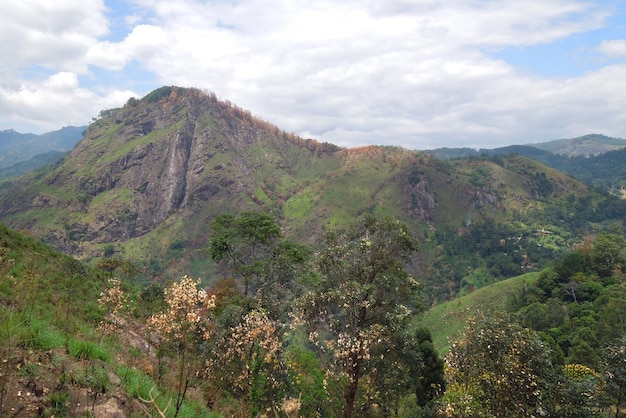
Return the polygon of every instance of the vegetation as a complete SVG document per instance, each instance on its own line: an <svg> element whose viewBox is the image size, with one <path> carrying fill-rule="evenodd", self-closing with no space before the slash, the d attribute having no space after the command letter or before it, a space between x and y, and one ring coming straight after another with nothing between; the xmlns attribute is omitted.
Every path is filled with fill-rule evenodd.
<svg viewBox="0 0 626 418"><path fill-rule="evenodd" d="M296 322L305 324L310 340L318 352L327 376L337 393L343 393L342 412L345 417L368 415L374 402L387 414L397 409L397 403L407 389L413 389L409 380L415 371L411 369L414 364L405 352L408 344L407 326L412 315L421 310L418 297L419 285L403 267L402 262L420 247L407 226L389 219L366 216L360 224L344 234L329 232L324 250L320 252L317 261L321 280L314 291L309 293L300 301L296 314ZM357 397L364 386L369 387L369 392L362 401Z"/></svg>
<svg viewBox="0 0 626 418"><path fill-rule="evenodd" d="M89 265L4 226L0 228L0 355L0 415L61 416L110 415L183 417L187 416L370 417L413 416L619 416L624 407L624 363L626 256L623 219L624 201L592 189L562 173L519 155L474 156L449 162L393 147L366 147L348 150L295 137L212 95L192 89L166 87L117 109L103 112L74 151L56 166L0 186L2 218L88 261Z"/></svg>
<svg viewBox="0 0 626 418"><path fill-rule="evenodd" d="M446 300L517 274L541 269L550 260L561 256L583 236L605 230L618 232L626 207L622 201L591 189L564 174L518 154L480 155L445 162L421 152L378 146L344 149L287 133L209 92L166 86L140 99L130 100L123 108L106 111L85 131L85 138L58 165L0 185L0 211L2 220L16 229L26 229L61 251L95 262L102 257L124 257L141 269L136 283L173 280L184 275L219 277L218 268L204 249L212 234L211 222L221 214L261 211L275 217L290 240L319 248L323 243L325 228L340 228L363 214L386 216L405 222L422 242L422 251L412 259L430 303Z"/></svg>
<svg viewBox="0 0 626 418"><path fill-rule="evenodd" d="M263 213L246 212L215 218L213 239L206 246L216 260L224 278L207 287L186 276L165 286L133 287L132 276L138 272L125 260L106 258L93 269L3 226L2 233L2 353L7 359L0 384L3 412L21 402L23 407L70 415L76 411L80 388L88 388L93 395L85 410L91 414L113 397L126 397L129 410L171 417L225 415L259 416L269 411L280 416L531 416L535 415L580 416L618 415L624 402L623 353L626 263L626 239L606 232L587 238L562 258L540 272L496 284L490 296L478 299L474 296L491 290L490 286L467 294L490 308L492 299L500 299L499 312L462 306L461 299L450 304L469 318L464 332L459 325L443 360L432 341L441 337L436 323L430 330L414 326L416 315L424 310L423 289L412 276L410 262L421 248L413 232L403 223L390 218L366 215L344 229L328 230L322 249L315 251L285 239L275 219ZM28 403L11 395L32 384L41 389ZM35 360L45 349L54 354L42 369ZM78 306L70 297L80 287L85 301ZM169 245L175 249L184 244L177 241ZM132 341L133 350L121 348Z"/></svg>

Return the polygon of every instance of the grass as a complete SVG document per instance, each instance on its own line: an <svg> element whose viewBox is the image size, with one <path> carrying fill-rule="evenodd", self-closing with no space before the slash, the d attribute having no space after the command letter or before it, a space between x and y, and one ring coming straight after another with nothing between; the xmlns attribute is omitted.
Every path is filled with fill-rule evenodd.
<svg viewBox="0 0 626 418"><path fill-rule="evenodd" d="M33 318L30 322L29 326L24 329L24 333L21 338L22 344L30 349L49 350L63 346L66 341L65 335L52 324L47 321L37 318Z"/></svg>
<svg viewBox="0 0 626 418"><path fill-rule="evenodd" d="M461 337L468 319L481 312L505 312L508 300L508 296L522 289L524 285L535 281L539 273L529 273L524 275L501 281L482 288L451 301L434 306L421 316L415 325L425 327L431 330L434 345L441 355L445 355L449 349L450 341L456 340Z"/></svg>
<svg viewBox="0 0 626 418"><path fill-rule="evenodd" d="M149 400L153 398L161 411L167 409L166 416L173 416L175 399L175 394L164 391L148 376L144 373L132 367L120 366L117 370L118 375L122 381L122 385L130 396L137 399ZM183 403L177 417L184 418L202 417L211 418L217 418L221 415L210 411L197 402L186 399Z"/></svg>
<svg viewBox="0 0 626 418"><path fill-rule="evenodd" d="M69 353L72 357L79 359L90 360L100 360L106 362L108 362L111 356L109 351L101 345L91 341L75 339L70 339L68 343Z"/></svg>

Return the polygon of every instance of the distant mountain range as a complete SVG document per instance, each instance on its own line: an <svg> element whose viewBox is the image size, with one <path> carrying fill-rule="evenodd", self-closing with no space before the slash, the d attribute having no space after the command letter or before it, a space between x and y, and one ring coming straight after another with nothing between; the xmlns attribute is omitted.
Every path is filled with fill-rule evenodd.
<svg viewBox="0 0 626 418"><path fill-rule="evenodd" d="M626 188L626 140L597 134L591 134L575 138L556 140L542 143L523 145L515 145L491 149L446 148L424 151L438 158L450 160L459 158L489 156L518 155L533 159L572 176L592 186L604 191L608 191L617 195L622 195L622 190Z"/></svg>
<svg viewBox="0 0 626 418"><path fill-rule="evenodd" d="M13 130L0 131L0 178L20 175L46 164L57 161L66 153L72 149L83 136L86 126L75 127L69 126L59 130L38 135L29 133L20 133Z"/></svg>
<svg viewBox="0 0 626 418"><path fill-rule="evenodd" d="M596 156L611 151L622 149L626 147L626 140L619 138L614 138L599 134L590 134L584 136L568 139L560 139L542 143L530 144L529 145L552 153L568 157L583 157Z"/></svg>
<svg viewBox="0 0 626 418"><path fill-rule="evenodd" d="M548 142L506 146L489 149L457 148L442 148L424 151L441 159L449 159L460 158L469 156L490 155L500 155L512 153L516 153L534 158L535 157L547 159L546 156L551 154L566 157L586 157L597 156L607 152L618 150L626 148L626 140L619 138L614 138L599 134L590 134L574 138L553 140Z"/></svg>

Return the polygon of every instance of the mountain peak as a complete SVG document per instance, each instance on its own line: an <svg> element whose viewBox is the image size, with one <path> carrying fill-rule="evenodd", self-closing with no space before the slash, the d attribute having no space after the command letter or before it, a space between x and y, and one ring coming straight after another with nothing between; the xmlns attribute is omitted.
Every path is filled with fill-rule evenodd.
<svg viewBox="0 0 626 418"><path fill-rule="evenodd" d="M598 155L606 152L620 149L626 147L626 140L618 138L609 137L602 134L588 134L579 137L555 140L537 144L530 144L534 147L557 154L569 157L580 156L588 157L594 155Z"/></svg>

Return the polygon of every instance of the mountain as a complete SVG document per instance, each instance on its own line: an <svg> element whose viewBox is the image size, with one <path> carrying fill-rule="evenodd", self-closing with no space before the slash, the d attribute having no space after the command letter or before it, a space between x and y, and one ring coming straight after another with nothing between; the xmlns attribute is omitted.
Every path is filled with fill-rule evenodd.
<svg viewBox="0 0 626 418"><path fill-rule="evenodd" d="M431 150L425 152L438 158L446 159L473 158L490 156L517 155L532 159L570 175L583 182L598 189L621 197L626 186L626 144L625 140L593 134L571 139L565 139L530 145L516 145L492 149L446 148Z"/></svg>
<svg viewBox="0 0 626 418"><path fill-rule="evenodd" d="M29 159L4 168L0 168L0 179L3 178L19 176L25 174L38 168L53 164L60 160L67 152L53 151L49 151L44 153L38 154Z"/></svg>
<svg viewBox="0 0 626 418"><path fill-rule="evenodd" d="M599 134L591 134L583 136L567 139L562 139L529 145L552 153L569 157L583 156L584 157L595 156L610 151L626 148L626 140L618 138L614 138Z"/></svg>
<svg viewBox="0 0 626 418"><path fill-rule="evenodd" d="M26 230L64 252L87 260L112 255L134 261L143 271L145 280L157 277L165 280L181 273L209 277L214 269L205 249L210 238L210 221L220 213L259 210L273 214L289 238L316 246L327 228L343 227L364 213L390 216L408 223L422 239L423 251L413 264L434 298L442 298L541 266L585 234L615 225L625 212L623 205L558 171L517 154L448 162L422 152L393 147L372 146L348 149L292 135L211 94L193 88L161 87L141 99L131 99L123 108L111 110L88 127L82 140L50 171L33 173L5 184L0 191L0 220L17 229Z"/></svg>
<svg viewBox="0 0 626 418"><path fill-rule="evenodd" d="M490 155L503 155L513 153L525 156L543 162L549 161L555 158L555 156L564 158L573 157L584 157L597 156L607 152L618 150L626 148L626 140L618 138L614 138L598 134L591 134L583 136L567 139L561 139L540 143L536 143L524 145L515 145L490 149L454 148L442 148L424 151L427 153L442 159L453 159L471 156Z"/></svg>
<svg viewBox="0 0 626 418"><path fill-rule="evenodd" d="M62 154L72 149L77 142L82 138L86 126L78 127L68 126L56 131L45 133L40 135L30 134L24 134L11 130L0 131L0 178L15 175L25 174L26 170L36 168L47 163L57 161ZM52 156L59 157L50 159Z"/></svg>

